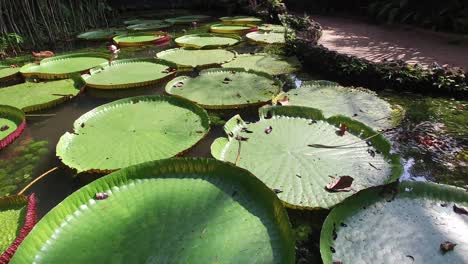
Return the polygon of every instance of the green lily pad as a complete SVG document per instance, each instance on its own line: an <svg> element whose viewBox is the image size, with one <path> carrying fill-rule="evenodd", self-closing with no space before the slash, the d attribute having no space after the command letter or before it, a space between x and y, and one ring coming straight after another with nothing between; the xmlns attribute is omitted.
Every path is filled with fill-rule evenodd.
<svg viewBox="0 0 468 264"><path fill-rule="evenodd" d="M187 16L181 16L174 18L165 19L166 22L177 24L188 24L194 22L199 22L207 20L211 17L210 16L204 15L189 15Z"/></svg>
<svg viewBox="0 0 468 264"><path fill-rule="evenodd" d="M285 57L263 53L259 53L257 54L245 54L237 55L233 61L223 64L222 67L233 68L245 68L243 69L265 72L272 75L277 75L282 74L291 73L300 69L301 65L296 57Z"/></svg>
<svg viewBox="0 0 468 264"><path fill-rule="evenodd" d="M143 32L139 33L134 33L122 35L117 36L113 38L113 41L118 45L124 47L140 46L158 43L158 42L162 42L164 40L169 40L168 37L169 37L166 33L158 32Z"/></svg>
<svg viewBox="0 0 468 264"><path fill-rule="evenodd" d="M94 88L105 89L120 89L145 86L159 82L159 81L175 74L175 71L170 70L171 67L175 69L176 65L165 61L153 59L127 59L114 61L109 66L109 63L105 63L96 68L92 69L90 73L82 76L85 81L87 86Z"/></svg>
<svg viewBox="0 0 468 264"><path fill-rule="evenodd" d="M207 67L216 65L220 65L224 63L228 62L235 58L236 54L235 52L221 49L197 50L192 49L178 48L174 48L157 53L156 57L160 59L166 60L174 63L181 67Z"/></svg>
<svg viewBox="0 0 468 264"><path fill-rule="evenodd" d="M64 79L69 78L71 74L84 72L105 62L108 61L108 56L100 53L75 53L66 55L52 57L41 60L40 64L34 63L27 64L20 68L21 74L26 77L37 77L43 79Z"/></svg>
<svg viewBox="0 0 468 264"><path fill-rule="evenodd" d="M90 31L82 33L77 36L78 39L91 40L107 40L112 38L117 35L126 33L126 31L121 29L114 28L111 28L107 29L102 29Z"/></svg>
<svg viewBox="0 0 468 264"><path fill-rule="evenodd" d="M248 16L233 16L231 17L222 17L219 19L223 22L221 23L230 24L254 24L262 22L262 19L256 17Z"/></svg>
<svg viewBox="0 0 468 264"><path fill-rule="evenodd" d="M225 163L208 159L169 159L145 163L123 169L96 180L72 194L44 216L27 238L23 242L10 264L23 263L163 263L278 263L294 263L294 240L286 212L281 203L270 190L248 172ZM78 250L81 254L69 254ZM99 200L98 196L107 198Z"/></svg>
<svg viewBox="0 0 468 264"><path fill-rule="evenodd" d="M20 68L13 68L8 66L4 66L0 65L0 82L8 81L9 80L13 79L18 76Z"/></svg>
<svg viewBox="0 0 468 264"><path fill-rule="evenodd" d="M330 264L340 261L344 263L455 263L468 263L468 233L467 216L456 212L456 207L468 208L468 193L463 189L450 186L431 183L413 182L403 182L398 187L385 189L377 188L366 190L346 200L331 211L322 227L320 246L323 263ZM440 249L440 245L446 241L457 244L453 250L445 253Z"/></svg>
<svg viewBox="0 0 468 264"><path fill-rule="evenodd" d="M186 100L178 98L165 96L142 96L118 100L98 107L85 114L75 121L73 133L65 133L60 139L57 145L56 151L63 163L79 172L92 171L108 172L147 161L169 158L177 155L189 149L204 137L209 130L209 117L204 109Z"/></svg>
<svg viewBox="0 0 468 264"><path fill-rule="evenodd" d="M13 196L0 197L0 260L3 263L8 263L20 244L36 223L35 201L34 194L29 197L22 195L13 195Z"/></svg>
<svg viewBox="0 0 468 264"><path fill-rule="evenodd" d="M147 31L158 30L168 28L172 26L173 24L162 20L158 20L160 21L146 22L135 24L133 24L127 27L127 29L135 31Z"/></svg>
<svg viewBox="0 0 468 264"><path fill-rule="evenodd" d="M269 32L278 32L283 33L287 30L286 29L283 25L269 24L263 24L258 27L259 30Z"/></svg>
<svg viewBox="0 0 468 264"><path fill-rule="evenodd" d="M4 148L11 143L18 137L20 136L24 129L26 124L25 121L25 116L24 112L19 109L18 108L6 105L0 105L0 150Z"/></svg>
<svg viewBox="0 0 468 264"><path fill-rule="evenodd" d="M278 96L278 98L283 98L285 94L289 100L289 105L294 105L312 107L322 110L325 116L328 117L339 114L351 117L367 125L376 130L383 130L391 128L397 125L399 121L396 117L401 110L393 107L387 102L377 96L377 94L366 89L358 88L343 87L336 83L327 81L310 81L298 89L294 89L283 95Z"/></svg>
<svg viewBox="0 0 468 264"><path fill-rule="evenodd" d="M267 74L236 68L228 68L222 69L216 68L201 71L199 76L195 78L187 76L180 76L170 81L166 86L166 93L185 98L202 106L208 109L228 109L264 104L271 100L281 89L280 83Z"/></svg>
<svg viewBox="0 0 468 264"><path fill-rule="evenodd" d="M0 104L13 106L23 110L25 112L30 112L52 107L77 95L84 86L85 85L83 81L79 79L74 80L70 79L65 79L65 80L42 82L37 83L33 82L26 82L21 84L15 85L0 89Z"/></svg>
<svg viewBox="0 0 468 264"><path fill-rule="evenodd" d="M249 24L247 25L240 25L220 24L214 24L210 26L210 32L224 34L237 34L242 35L255 30L257 29L256 25Z"/></svg>
<svg viewBox="0 0 468 264"><path fill-rule="evenodd" d="M208 33L204 34L196 34L186 35L175 39L175 41L178 46L202 49L226 47L232 46L238 44L242 40L239 36L231 35L232 36L225 35L211 34Z"/></svg>
<svg viewBox="0 0 468 264"><path fill-rule="evenodd" d="M247 124L237 114L226 123L225 128L228 138L219 138L211 145L212 155L217 159L233 163L250 171L272 189L276 190L280 199L289 207L303 209L331 208L356 192L374 186L382 185L397 180L401 174L402 170L398 155L390 154L390 143L381 135L362 124L356 121L343 116L336 116L325 119L320 111L312 108L289 106L260 108L260 121ZM349 192L331 192L324 189L328 184L342 176L350 176L355 179ZM337 131L341 124L346 124L349 131L340 136ZM370 142L372 146L368 146L366 140Z"/></svg>
<svg viewBox="0 0 468 264"><path fill-rule="evenodd" d="M275 44L281 45L285 44L285 37L284 33L272 32L251 32L245 35L247 39L256 43L263 44L268 44L266 45Z"/></svg>

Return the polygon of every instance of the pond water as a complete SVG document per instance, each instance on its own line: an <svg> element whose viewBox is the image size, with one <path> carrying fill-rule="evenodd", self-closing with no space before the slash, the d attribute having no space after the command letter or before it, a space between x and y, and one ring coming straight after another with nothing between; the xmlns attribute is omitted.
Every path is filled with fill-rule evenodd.
<svg viewBox="0 0 468 264"><path fill-rule="evenodd" d="M63 165L55 155L55 147L62 134L71 130L74 120L97 106L122 98L139 95L159 95L164 93L165 82L149 87L119 92L87 90L72 100L50 109L34 113L42 116L30 116L24 133L11 145L0 153L0 196L16 193L34 178L53 167L58 169L32 186L26 193L35 192L39 200L38 211L40 218L71 193L101 175L86 174L77 176L75 172ZM432 181L464 187L468 184L468 132L468 101L459 101L449 98L435 98L409 93L397 93L390 91L380 91L379 95L393 104L398 104L406 110L406 116L400 126L384 133L393 141L395 150L401 154L405 167L404 179L409 180ZM320 261L319 240L320 228L327 212L323 211L310 212L290 210L289 213L298 237L298 261ZM238 111L209 111L214 123L209 135L183 156L211 157L210 146L213 140L224 135L223 122L236 114L241 114L244 120L253 121L257 119L257 107ZM162 47L151 46L123 49L119 58L153 57L157 52L174 47L174 43ZM304 69L297 73L281 77L289 89L299 87L301 82L321 78L312 72ZM76 42L64 48L63 52L90 51L105 52L106 43L98 43ZM202 24L195 28L188 26L177 26L167 31L174 37L190 33L207 32L208 26ZM245 43L233 47L239 53L259 52L265 48ZM267 47L266 52L274 52L278 50Z"/></svg>

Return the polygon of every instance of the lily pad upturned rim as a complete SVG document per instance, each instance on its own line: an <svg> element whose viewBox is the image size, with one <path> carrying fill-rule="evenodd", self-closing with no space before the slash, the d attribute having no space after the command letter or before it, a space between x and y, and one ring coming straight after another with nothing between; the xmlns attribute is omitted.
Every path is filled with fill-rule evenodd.
<svg viewBox="0 0 468 264"><path fill-rule="evenodd" d="M72 81L73 85L76 90L76 93L70 94L58 95L56 99L41 103L29 104L20 108L20 109L26 113L30 112L37 111L53 107L61 103L69 100L81 93L85 87L85 81L81 78L79 74L72 74L68 76L71 78L69 79L55 80L51 80L43 81L36 84L42 85L48 83ZM0 89L0 96L2 91L3 90L9 89L13 89L16 87L28 84L30 82L27 82L11 86Z"/></svg>
<svg viewBox="0 0 468 264"><path fill-rule="evenodd" d="M86 86L97 89L124 89L137 87L148 86L153 84L158 83L171 78L176 74L176 71L170 72L165 77L161 78L156 78L153 80L134 83L130 83L109 85L101 85L89 83L86 81L95 74L110 67L114 65L123 64L143 62L149 62L157 64L165 65L169 68L170 67L176 68L178 66L171 62L165 60L153 58L135 58L133 59L124 59L113 61L110 66L109 63L104 63L92 69L90 69L90 73L82 75L83 80L86 82Z"/></svg>
<svg viewBox="0 0 468 264"><path fill-rule="evenodd" d="M72 129L74 132L72 133L67 132L61 136L56 146L56 154L62 163L75 170L79 173L87 172L88 173L110 173L123 168L106 169L100 168L94 168L78 169L71 161L66 158L67 154L66 148L75 135L75 131L80 129L81 125L101 111L104 111L113 106L125 104L134 104L143 101L164 101L169 102L175 105L189 110L200 117L202 126L205 128L204 134L195 142L189 147L178 152L174 157L182 155L194 147L207 136L211 128L210 123L210 119L206 110L200 106L193 103L186 99L170 96L148 95L143 95L116 100L99 106L87 112L74 121Z"/></svg>
<svg viewBox="0 0 468 264"><path fill-rule="evenodd" d="M26 78L36 78L48 80L65 79L69 78L71 74L80 73L87 71L88 69L82 71L65 73L58 73L35 71L28 71L32 68L40 69L40 66L51 62L70 59L78 57L87 57L102 58L108 60L108 55L103 53L93 52L84 52L80 53L74 53L56 56L48 58L42 60L38 63L30 63L25 65L20 69L20 73Z"/></svg>
<svg viewBox="0 0 468 264"><path fill-rule="evenodd" d="M257 25L251 24L214 24L210 26L210 32L214 33L223 34L236 34L243 35L252 32L258 31L258 29ZM246 29L232 30L222 29L222 27L227 27L229 26L238 26L249 27Z"/></svg>
<svg viewBox="0 0 468 264"><path fill-rule="evenodd" d="M165 87L165 92L170 95L188 100L196 104L201 106L206 109L214 110L219 109L236 109L248 107L253 106L261 106L267 104L272 98L266 101L251 103L244 104L224 105L218 106L220 105L207 105L194 101L182 96L180 96L171 92L175 83L179 82L184 80L197 78L205 74L216 72L230 72L232 71L249 73L258 75L266 78L274 82L278 88L277 93L281 92L281 82L277 79L270 75L264 72L257 71L251 70L247 70L243 68L211 68L200 71L199 75L195 77L183 76L179 76L168 82Z"/></svg>
<svg viewBox="0 0 468 264"><path fill-rule="evenodd" d="M113 42L122 47L134 47L147 45L154 44L160 44L169 41L171 37L170 35L164 32L156 31L158 32L139 32L131 33L120 35L118 35L113 38ZM125 38L129 37L133 37L131 36L150 36L155 37L151 40L138 42L131 42L125 41Z"/></svg>
<svg viewBox="0 0 468 264"><path fill-rule="evenodd" d="M233 56L231 59L222 61L216 63L204 64L191 65L183 64L177 64L178 68L184 70L184 69L201 68L210 68L215 66L219 66L223 64L231 61L237 56L237 52L233 51L234 50L216 49L200 49L180 48L171 48L173 49L169 49L161 51L156 54L156 57L161 59L164 60L173 62L160 56L163 56L170 53L175 53L179 51L189 51L198 52L215 51L228 52L233 54Z"/></svg>
<svg viewBox="0 0 468 264"><path fill-rule="evenodd" d="M371 142L372 146L376 149L380 151L391 167L391 172L386 181L385 184L391 183L397 181L403 172L403 168L398 154L391 153L391 144L382 134L378 134L373 130L360 122L345 116L337 115L327 118L325 118L320 110L308 107L294 106L264 106L259 109L260 122L261 120L273 117L287 117L317 120L322 120L331 124L337 127L342 123L346 123L348 128L348 132L362 139L366 139ZM227 144L234 139L233 135L238 126L242 125L243 121L239 115L234 116L224 124L224 130L227 136L218 138L214 140L211 146L211 153L214 158L222 161L222 156ZM326 209L331 207L319 207L301 206L283 201L286 207L294 209L305 210L309 210Z"/></svg>
<svg viewBox="0 0 468 264"><path fill-rule="evenodd" d="M126 29L137 32L142 31L157 31L163 29L169 28L169 27L173 26L173 23L161 20L160 22L152 22L133 24L132 24L126 27L128 28Z"/></svg>
<svg viewBox="0 0 468 264"><path fill-rule="evenodd" d="M262 21L262 19L257 17L251 16L225 16L227 17L223 17L219 18L220 21L225 24L252 24L261 23Z"/></svg>
<svg viewBox="0 0 468 264"><path fill-rule="evenodd" d="M275 251L271 253L275 259L275 263L295 263L294 239L287 213L281 202L272 191L267 188L263 183L246 170L213 159L199 158L173 158L147 162L125 168L96 180L76 191L70 195L45 215L19 248L11 263L32 263L37 253L46 242L71 214L79 218L81 210L93 210L91 204L105 203L107 199L102 201L96 200L96 193L107 193L110 199L115 195L126 195L116 190L124 190L129 185L140 185L152 180L164 181L162 180L188 179L200 181L206 181L209 185L219 186L219 182L230 181L236 189L233 196L237 195L241 197L247 196L249 201L255 204L256 211L244 213L249 214L262 210L256 217L270 228L262 232L274 232L275 238L270 240ZM133 206L149 206L149 208L157 208L158 204L137 204ZM181 218L182 225L191 225L191 222ZM76 221L71 225L80 225ZM236 240L238 245L243 241ZM103 226L109 223L101 222ZM115 221L122 221L116 217ZM175 207L168 210L176 210ZM122 234L130 236L133 234ZM229 209L223 212L228 213Z"/></svg>
<svg viewBox="0 0 468 264"><path fill-rule="evenodd" d="M273 32L284 33L286 31L286 27L282 26L284 25L276 24L262 24L258 26L259 31Z"/></svg>
<svg viewBox="0 0 468 264"><path fill-rule="evenodd" d="M123 23L126 25L135 25L140 24L155 23L162 22L165 20L157 19L132 19L128 20L125 20Z"/></svg>
<svg viewBox="0 0 468 264"><path fill-rule="evenodd" d="M256 36L265 35L280 35L284 36L284 33L280 32L268 32L262 33L258 31L253 31L255 32L250 32L246 34L246 39L247 37L248 41L262 45L285 45L286 43L287 42L283 42L269 41L256 39Z"/></svg>
<svg viewBox="0 0 468 264"><path fill-rule="evenodd" d="M10 206L17 206L26 205L24 225L22 226L19 234L15 240L4 252L0 252L0 262L4 263L8 263L14 255L20 245L36 224L36 199L34 193L28 196L22 195L13 195L4 197L0 197L0 210L1 210Z"/></svg>
<svg viewBox="0 0 468 264"><path fill-rule="evenodd" d="M180 16L172 18L168 18L164 20L167 22L168 22L176 24L188 24L194 22L201 22L207 20L211 18L211 16L205 15L187 15L185 16Z"/></svg>
<svg viewBox="0 0 468 264"><path fill-rule="evenodd" d="M76 37L79 39L93 41L109 40L111 39L115 36L124 32L126 32L126 30L117 28L105 28L103 29L97 29L81 33ZM102 34L109 33L106 37L101 36L100 33ZM98 35L97 37L94 35Z"/></svg>
<svg viewBox="0 0 468 264"><path fill-rule="evenodd" d="M201 33L199 34L192 34L186 35L179 37L174 40L177 45L181 47L193 48L200 49L212 49L217 48L230 47L236 45L243 40L242 39L241 37L237 35L218 34L212 33ZM184 43L184 39L185 39L190 37L215 37L230 38L236 40L237 40L237 42L233 44L228 44L208 45L199 45L187 43Z"/></svg>
<svg viewBox="0 0 468 264"><path fill-rule="evenodd" d="M449 202L463 202L468 205L468 193L463 189L448 185L426 182L402 182L389 185L370 188L362 191L348 198L331 210L330 214L326 218L322 227L320 237L320 250L323 263L327 264L331 264L333 260L331 248L333 245L333 233L340 228L340 224L347 218L353 215L358 211L378 201L385 199L382 194L386 192L392 193L392 199L397 199L398 197L417 198L429 198L440 199Z"/></svg>
<svg viewBox="0 0 468 264"><path fill-rule="evenodd" d="M17 78L20 74L20 69L19 67L15 68L11 68L10 66L6 66L0 65L0 71L8 69L12 69L12 72L2 77L0 77L0 83L2 82L6 82Z"/></svg>
<svg viewBox="0 0 468 264"><path fill-rule="evenodd" d="M25 113L21 110L15 107L7 105L0 105L0 117L2 116L6 116L9 120L13 121L17 126L17 128L4 138L0 138L0 150L4 148L10 144L17 138L21 135L24 130L26 126L26 120Z"/></svg>

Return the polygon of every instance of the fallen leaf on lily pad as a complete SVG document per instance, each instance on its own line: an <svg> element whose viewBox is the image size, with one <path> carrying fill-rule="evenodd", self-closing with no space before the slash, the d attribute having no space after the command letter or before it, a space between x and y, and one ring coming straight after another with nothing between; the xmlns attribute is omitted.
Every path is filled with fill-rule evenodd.
<svg viewBox="0 0 468 264"><path fill-rule="evenodd" d="M461 214L468 215L468 211L464 208L463 207L459 207L454 204L453 207L453 211L458 214Z"/></svg>
<svg viewBox="0 0 468 264"><path fill-rule="evenodd" d="M238 135L235 137L236 140L241 141L247 141L248 139L248 137L245 137Z"/></svg>
<svg viewBox="0 0 468 264"><path fill-rule="evenodd" d="M181 87L185 84L182 82L178 82L173 86L177 87Z"/></svg>
<svg viewBox="0 0 468 264"><path fill-rule="evenodd" d="M333 192L347 192L351 190L351 186L354 180L354 178L350 176L344 175L346 176L341 176L338 178L336 178L324 188L326 188L326 190Z"/></svg>
<svg viewBox="0 0 468 264"><path fill-rule="evenodd" d="M8 130L9 128L9 126L7 125L3 125L5 126L0 127L0 131L3 131L1 132Z"/></svg>
<svg viewBox="0 0 468 264"><path fill-rule="evenodd" d="M444 254L450 251L453 251L455 246L458 244L455 244L449 241L446 241L440 244L440 249L442 252Z"/></svg>
<svg viewBox="0 0 468 264"><path fill-rule="evenodd" d="M264 130L266 134L270 134L272 131L272 127L270 126L266 128L264 129L266 130Z"/></svg>
<svg viewBox="0 0 468 264"><path fill-rule="evenodd" d="M284 106L289 104L289 100L288 96L284 96L284 97L280 99L277 101L280 105Z"/></svg>
<svg viewBox="0 0 468 264"><path fill-rule="evenodd" d="M340 123L340 127L339 130L336 131L337 135L342 136L346 135L345 134L348 130L348 128L346 124L342 123L341 125Z"/></svg>

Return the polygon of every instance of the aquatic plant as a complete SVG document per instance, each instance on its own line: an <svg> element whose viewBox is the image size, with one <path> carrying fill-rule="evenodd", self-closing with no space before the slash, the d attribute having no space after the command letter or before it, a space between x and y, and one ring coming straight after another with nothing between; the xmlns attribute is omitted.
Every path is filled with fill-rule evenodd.
<svg viewBox="0 0 468 264"><path fill-rule="evenodd" d="M5 105L0 105L0 150L4 148L13 142L16 138L20 136L24 129L26 125L25 115L24 112L17 108L11 106Z"/></svg>
<svg viewBox="0 0 468 264"><path fill-rule="evenodd" d="M175 42L178 46L185 47L200 49L207 49L214 48L229 47L238 44L242 39L241 37L232 35L227 35L215 34L203 33L201 34L194 34L186 35L176 38Z"/></svg>
<svg viewBox="0 0 468 264"><path fill-rule="evenodd" d="M396 186L388 186L384 188L373 188L365 190L346 200L333 209L326 219L321 232L320 246L323 262L327 264L339 262L347 263L359 260L363 262L375 262L390 261L394 263L416 262L429 263L462 263L467 262L466 247L468 228L464 219L468 213L465 209L468 205L468 193L463 189L450 186L431 183L411 182L406 182ZM441 247L446 241L458 245L450 251Z"/></svg>
<svg viewBox="0 0 468 264"><path fill-rule="evenodd" d="M246 38L250 41L258 44L269 45L284 45L286 41L285 38L285 33L279 32L251 32L247 34L246 33Z"/></svg>
<svg viewBox="0 0 468 264"><path fill-rule="evenodd" d="M294 263L294 240L287 214L281 203L274 193L247 171L219 161L208 159L166 159L128 167L96 180L72 194L43 217L30 234L23 242L10 263L49 263L129 262L140 263L150 260L159 263L169 259L176 262L207 263L211 262L224 263ZM81 254L69 254L70 250L79 250ZM89 246L89 241L94 241L93 247Z"/></svg>
<svg viewBox="0 0 468 264"><path fill-rule="evenodd" d="M60 139L56 148L56 153L63 163L79 172L108 172L143 162L173 157L182 153L190 148L203 138L208 132L210 128L209 117L204 109L184 99L165 96L140 96L118 100L98 107L83 115L75 121L72 133L67 132Z"/></svg>
<svg viewBox="0 0 468 264"><path fill-rule="evenodd" d="M244 24L240 25L234 24L214 24L210 26L210 32L222 34L233 34L244 35L250 32L257 31L258 29L256 25L250 24Z"/></svg>
<svg viewBox="0 0 468 264"><path fill-rule="evenodd" d="M268 74L236 68L226 68L222 69L216 68L201 71L198 77L192 78L188 76L180 76L167 83L165 91L169 94L184 98L196 103L207 109L229 109L266 104L273 97L279 93L281 89L280 83Z"/></svg>
<svg viewBox="0 0 468 264"><path fill-rule="evenodd" d="M235 164L250 171L270 188L274 190L285 205L292 208L305 209L331 208L353 194L370 187L381 185L397 180L402 172L399 156L390 153L391 145L383 136L359 122L343 116L333 116L325 119L321 111L311 108L292 106L260 108L260 120L253 123L244 122L238 114L231 119L223 126L228 138L219 138L214 141L211 147L211 153L217 159Z"/></svg>
<svg viewBox="0 0 468 264"><path fill-rule="evenodd" d="M166 33L162 32L142 32L138 33L131 33L117 36L113 38L114 43L122 47L132 47L148 45L153 44L162 44L169 41L171 36Z"/></svg>
<svg viewBox="0 0 468 264"><path fill-rule="evenodd" d="M0 89L0 104L8 105L16 107L26 112L30 112L52 107L56 105L72 98L78 94L85 84L81 78L77 78L75 79L68 79L56 81L38 82L26 82L21 84L15 85Z"/></svg>
<svg viewBox="0 0 468 264"><path fill-rule="evenodd" d="M35 195L31 194L29 197L22 195L17 195L2 197L0 197L0 221L1 225L0 232L0 256L0 263L8 263L13 255L14 255L18 247L36 224L36 202Z"/></svg>
<svg viewBox="0 0 468 264"><path fill-rule="evenodd" d="M198 50L182 48L175 48L162 51L156 54L157 58L169 61L178 65L179 68L188 68L203 67L205 68L213 66L217 66L230 61L234 59L236 55L234 51L219 49L208 49Z"/></svg>
<svg viewBox="0 0 468 264"><path fill-rule="evenodd" d="M233 61L223 64L222 67L227 68L243 68L247 70L251 70L265 72L272 75L278 75L280 74L291 73L300 69L300 63L296 57L286 57L275 55L263 53L257 53L255 54L243 54L237 55Z"/></svg>

